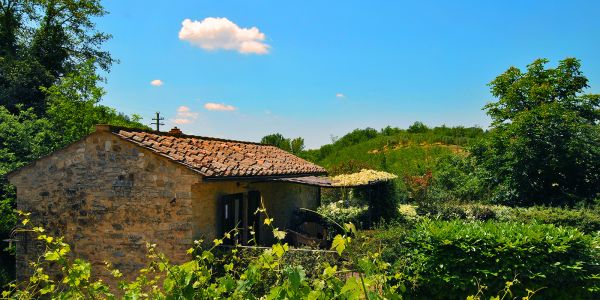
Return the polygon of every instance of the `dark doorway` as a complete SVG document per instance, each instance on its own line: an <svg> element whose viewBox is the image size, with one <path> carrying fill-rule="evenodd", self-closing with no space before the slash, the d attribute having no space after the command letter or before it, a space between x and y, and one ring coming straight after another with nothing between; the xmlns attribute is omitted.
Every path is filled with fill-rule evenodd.
<svg viewBox="0 0 600 300"><path fill-rule="evenodd" d="M248 244L259 244L260 238L260 214L257 210L261 207L261 197L260 192L256 191L249 191L248 194L247 224L248 228L248 234L252 231L254 232L254 236L248 235L246 240Z"/></svg>
<svg viewBox="0 0 600 300"><path fill-rule="evenodd" d="M261 196L259 191L249 191L246 196L247 201L244 201L245 195L241 193L226 195L221 197L222 235L238 228L236 236L232 233L230 238L224 238L224 244L231 245L237 242L244 245L252 245L259 244L260 214L256 212L261 205Z"/></svg>
<svg viewBox="0 0 600 300"><path fill-rule="evenodd" d="M243 193L233 194L222 196L222 233L225 234L231 231L237 227L238 228L243 227L243 196ZM231 238L225 238L224 243L229 245L234 244L235 239L239 242L240 236L239 234L235 236L232 235Z"/></svg>

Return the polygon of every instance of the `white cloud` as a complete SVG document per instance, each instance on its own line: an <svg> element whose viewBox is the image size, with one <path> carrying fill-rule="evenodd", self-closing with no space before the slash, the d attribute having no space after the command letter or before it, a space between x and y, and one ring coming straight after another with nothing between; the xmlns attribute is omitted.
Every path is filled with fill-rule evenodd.
<svg viewBox="0 0 600 300"><path fill-rule="evenodd" d="M336 93L335 97L336 96L338 98L345 98L345 94L341 93Z"/></svg>
<svg viewBox="0 0 600 300"><path fill-rule="evenodd" d="M189 124L193 122L198 117L199 113L197 112L192 111L189 107L185 106L181 106L177 108L177 113L175 118L171 120L174 124Z"/></svg>
<svg viewBox="0 0 600 300"><path fill-rule="evenodd" d="M178 117L189 118L195 118L199 115L198 114L197 112L190 111L192 110L188 107L186 106L180 106L177 111L178 112L177 115Z"/></svg>
<svg viewBox="0 0 600 300"><path fill-rule="evenodd" d="M237 51L246 54L268 54L270 46L264 43L265 38L265 34L259 31L258 27L245 28L241 28L236 24L225 18L218 18L208 17L201 21L193 21L189 19L185 19L182 23L182 27L179 33L179 39L186 41L205 50L216 50L220 49Z"/></svg>
<svg viewBox="0 0 600 300"><path fill-rule="evenodd" d="M204 104L204 108L208 110L215 111L233 111L237 109L237 108L231 105L227 105L222 103L209 103L211 102Z"/></svg>
<svg viewBox="0 0 600 300"><path fill-rule="evenodd" d="M171 121L175 124L188 124L192 122L192 120L183 118L176 118L178 119L174 119Z"/></svg>
<svg viewBox="0 0 600 300"><path fill-rule="evenodd" d="M154 79L156 80L153 80L149 83L153 86L161 86L163 85L163 81L159 79Z"/></svg>

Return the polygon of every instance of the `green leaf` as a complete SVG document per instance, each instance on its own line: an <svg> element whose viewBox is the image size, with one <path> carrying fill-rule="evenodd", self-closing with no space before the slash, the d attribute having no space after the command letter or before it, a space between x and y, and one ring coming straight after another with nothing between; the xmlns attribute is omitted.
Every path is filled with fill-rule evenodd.
<svg viewBox="0 0 600 300"><path fill-rule="evenodd" d="M345 223L344 226L345 230L350 233L355 234L357 231L355 225L351 223Z"/></svg>
<svg viewBox="0 0 600 300"><path fill-rule="evenodd" d="M285 239L286 233L285 231L281 231L277 229L279 228L275 228L273 231L273 234L276 239L281 240Z"/></svg>
<svg viewBox="0 0 600 300"><path fill-rule="evenodd" d="M41 289L40 289L39 293L43 295L54 292L55 288L55 286L54 284L50 284Z"/></svg>
<svg viewBox="0 0 600 300"><path fill-rule="evenodd" d="M49 251L51 252L47 252L44 254L44 258L49 261L56 261L60 259L60 255L55 251Z"/></svg>
<svg viewBox="0 0 600 300"><path fill-rule="evenodd" d="M336 250L338 253L340 256L345 249L346 247L346 238L338 234L334 237L331 248L332 249Z"/></svg>
<svg viewBox="0 0 600 300"><path fill-rule="evenodd" d="M234 264L232 263L228 263L230 264L225 264L224 266L224 270L227 272L231 271L232 269L233 271Z"/></svg>
<svg viewBox="0 0 600 300"><path fill-rule="evenodd" d="M288 244L287 243L283 245L279 244L276 244L272 246L273 252L276 256L281 257L287 252L288 248Z"/></svg>

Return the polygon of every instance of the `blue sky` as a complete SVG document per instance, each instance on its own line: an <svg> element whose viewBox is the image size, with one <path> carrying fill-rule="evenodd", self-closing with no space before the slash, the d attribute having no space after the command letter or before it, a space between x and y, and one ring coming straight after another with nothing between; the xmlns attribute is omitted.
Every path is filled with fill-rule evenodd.
<svg viewBox="0 0 600 300"><path fill-rule="evenodd" d="M489 120L480 108L492 99L486 84L510 66L524 67L535 58L546 57L554 65L557 60L571 56L582 59L583 70L590 80L591 92L600 92L600 1L493 1L362 1L171 1L105 0L104 5L110 14L98 20L98 28L114 36L105 46L119 61L106 76L106 95L102 103L129 114L138 112L148 124L156 110L165 116L166 129L176 125L185 133L256 141L266 134L278 132L290 137L302 136L309 148L317 147L356 128L393 126L406 127L417 120L432 125L488 126ZM161 86L151 85L152 80L160 80Z"/></svg>

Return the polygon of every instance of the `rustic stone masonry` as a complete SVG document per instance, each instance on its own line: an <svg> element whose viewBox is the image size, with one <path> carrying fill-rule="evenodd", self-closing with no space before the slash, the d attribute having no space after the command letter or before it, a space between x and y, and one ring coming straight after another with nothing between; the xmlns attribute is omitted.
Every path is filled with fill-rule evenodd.
<svg viewBox="0 0 600 300"><path fill-rule="evenodd" d="M319 202L319 187L271 180L273 176L289 176L291 172L321 174L323 169L290 154L270 151L271 147L259 144L185 137L180 132L175 135L141 132L99 125L96 132L21 169L9 174L9 179L17 188L17 209L29 212L32 224L46 228L49 234L62 237L72 246L72 257L84 259L92 264L93 273L108 282L115 282L105 271L104 262L110 262L130 280L146 265L146 243L152 243L174 263L182 263L189 259L185 251L193 246L194 238L209 241L222 236L221 222L223 215L219 202L225 195L244 194L244 199L240 214L247 216L255 212L247 210L248 192L260 193L261 201L275 220L273 224L283 230L291 224L294 210L301 207L316 208ZM17 277L21 279L29 274L28 262L37 258L43 251L43 245L26 235L19 235L17 243ZM259 229L262 243L273 241L270 229L264 227ZM202 172L202 168L211 169L211 178ZM219 162L227 166L222 168L212 163L204 162ZM245 177L230 178L243 173ZM165 146L171 140L171 149ZM129 132L131 137L124 137Z"/></svg>
<svg viewBox="0 0 600 300"><path fill-rule="evenodd" d="M191 186L201 180L200 176L188 169L106 132L96 132L86 138L36 162L11 178L17 189L17 209L32 212L31 221L50 230L51 235L63 236L70 243L74 256L89 260L95 270L102 270L104 261L110 261L125 274L131 275L145 265L146 242L156 243L159 249L175 262L183 262L186 258L185 251L192 246L192 227ZM33 239L25 239L17 243L17 269L19 278L26 275L26 261L40 254Z"/></svg>

